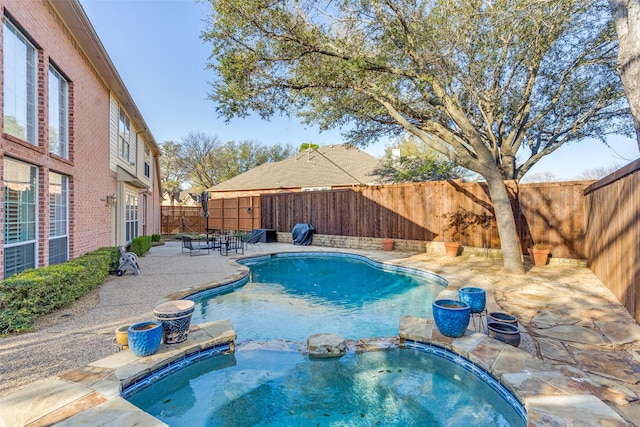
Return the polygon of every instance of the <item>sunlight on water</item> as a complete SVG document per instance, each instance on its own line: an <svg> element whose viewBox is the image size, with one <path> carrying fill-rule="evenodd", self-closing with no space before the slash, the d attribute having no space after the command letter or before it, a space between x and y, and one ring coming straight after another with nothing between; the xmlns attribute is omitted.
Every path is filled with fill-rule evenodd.
<svg viewBox="0 0 640 427"><path fill-rule="evenodd" d="M410 350L388 350L314 361L296 352L241 351L233 355L217 356L189 367L133 396L130 401L173 427L270 425L277 426L479 426L524 426L523 422L512 408L481 380L463 368L438 356Z"/></svg>
<svg viewBox="0 0 640 427"><path fill-rule="evenodd" d="M333 332L347 339L394 336L398 334L400 316L408 315L426 318L430 316L432 299L443 289L442 285L420 276L384 271L357 259L335 256L314 256L308 257L276 257L248 264L251 271L249 283L227 293L198 300L192 320L193 324L215 320L228 319L232 321L240 341L251 340L284 339L305 342L308 336L315 333Z"/></svg>

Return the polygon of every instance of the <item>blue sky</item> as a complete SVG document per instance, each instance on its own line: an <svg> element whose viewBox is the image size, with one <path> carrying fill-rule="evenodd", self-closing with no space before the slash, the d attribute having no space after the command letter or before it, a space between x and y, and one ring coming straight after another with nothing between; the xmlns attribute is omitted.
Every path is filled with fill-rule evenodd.
<svg viewBox="0 0 640 427"><path fill-rule="evenodd" d="M208 3L185 0L79 0L118 71L158 143L170 140L178 142L191 131L202 131L210 135L216 135L223 141L255 140L264 144L289 144L296 146L308 141L323 145L343 142L339 129L321 132L316 128L301 125L296 118L273 117L270 122L257 118L233 119L228 124L217 116L214 103L206 98L210 90L209 82L215 79L214 71L205 69L211 51L210 46L203 44L199 37L204 29L209 7ZM610 149L598 141L588 141L562 147L539 162L530 173L552 172L559 179L573 179L585 169L609 166L616 162L622 166L639 157L636 141L619 137L609 140ZM389 140L364 148L372 155L381 156Z"/></svg>

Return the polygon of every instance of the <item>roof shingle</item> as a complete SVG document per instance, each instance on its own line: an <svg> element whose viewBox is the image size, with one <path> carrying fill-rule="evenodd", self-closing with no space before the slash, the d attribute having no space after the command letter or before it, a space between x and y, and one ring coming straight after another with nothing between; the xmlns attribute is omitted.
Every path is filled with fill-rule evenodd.
<svg viewBox="0 0 640 427"><path fill-rule="evenodd" d="M381 166L381 160L374 157L356 148L342 144L325 146L300 152L282 161L263 164L242 174L207 189L212 192L225 191L262 190L266 189L345 186L358 185L372 185L380 183L380 176L375 173Z"/></svg>

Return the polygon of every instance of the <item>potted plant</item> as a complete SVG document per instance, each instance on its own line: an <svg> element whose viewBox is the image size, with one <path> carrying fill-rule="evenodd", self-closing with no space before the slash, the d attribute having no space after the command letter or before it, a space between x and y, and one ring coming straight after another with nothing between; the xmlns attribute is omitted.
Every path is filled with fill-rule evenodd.
<svg viewBox="0 0 640 427"><path fill-rule="evenodd" d="M441 334L450 337L460 337L464 335L470 320L471 308L467 302L447 299L432 301L432 312L435 323Z"/></svg>
<svg viewBox="0 0 640 427"><path fill-rule="evenodd" d="M389 251L393 250L394 240L392 239L383 239L381 242L383 250L385 251Z"/></svg>
<svg viewBox="0 0 640 427"><path fill-rule="evenodd" d="M445 251L447 256L454 257L458 255L459 249L461 243L460 241L463 236L468 236L469 230L478 225L484 228L489 227L491 220L491 216L484 214L477 214L462 208L460 208L455 211L442 215L445 219L445 228L449 230L453 240L451 241L445 242Z"/></svg>
<svg viewBox="0 0 640 427"><path fill-rule="evenodd" d="M463 287L458 290L458 294L459 300L465 302L469 305L471 309L471 313L480 313L485 310L486 302L486 292L484 289L476 287Z"/></svg>
<svg viewBox="0 0 640 427"><path fill-rule="evenodd" d="M162 337L162 327L160 322L149 321L131 325L127 331L129 348L132 354L138 357L144 357L154 354L158 349L160 345Z"/></svg>
<svg viewBox="0 0 640 427"><path fill-rule="evenodd" d="M546 265L550 252L550 246L545 243L535 243L532 248L529 249L529 254L532 261L535 266L542 266Z"/></svg>

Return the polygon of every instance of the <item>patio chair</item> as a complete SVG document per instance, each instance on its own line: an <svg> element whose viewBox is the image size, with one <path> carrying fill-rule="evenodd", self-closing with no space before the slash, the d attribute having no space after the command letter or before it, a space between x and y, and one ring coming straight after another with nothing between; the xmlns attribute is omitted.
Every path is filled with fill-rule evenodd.
<svg viewBox="0 0 640 427"><path fill-rule="evenodd" d="M220 254L227 256L230 250L234 250L236 254L244 254L244 243L241 235L229 235L228 236L221 238L220 245Z"/></svg>
<svg viewBox="0 0 640 427"><path fill-rule="evenodd" d="M120 253L119 266L116 272L116 276L122 276L126 270L131 270L135 276L141 273L138 263L138 259L136 254L132 252L127 252L124 246L120 245L119 248Z"/></svg>
<svg viewBox="0 0 640 427"><path fill-rule="evenodd" d="M248 250L250 244L258 247L258 250L261 250L259 243L262 239L265 234L266 234L266 230L264 229L253 229L252 232L251 236L245 241L245 249Z"/></svg>
<svg viewBox="0 0 640 427"><path fill-rule="evenodd" d="M187 236L182 236L182 253L184 253L185 249L189 250L190 257L193 252L200 252L204 250L209 254L210 247L208 244L202 245L201 243L194 241L191 237Z"/></svg>

